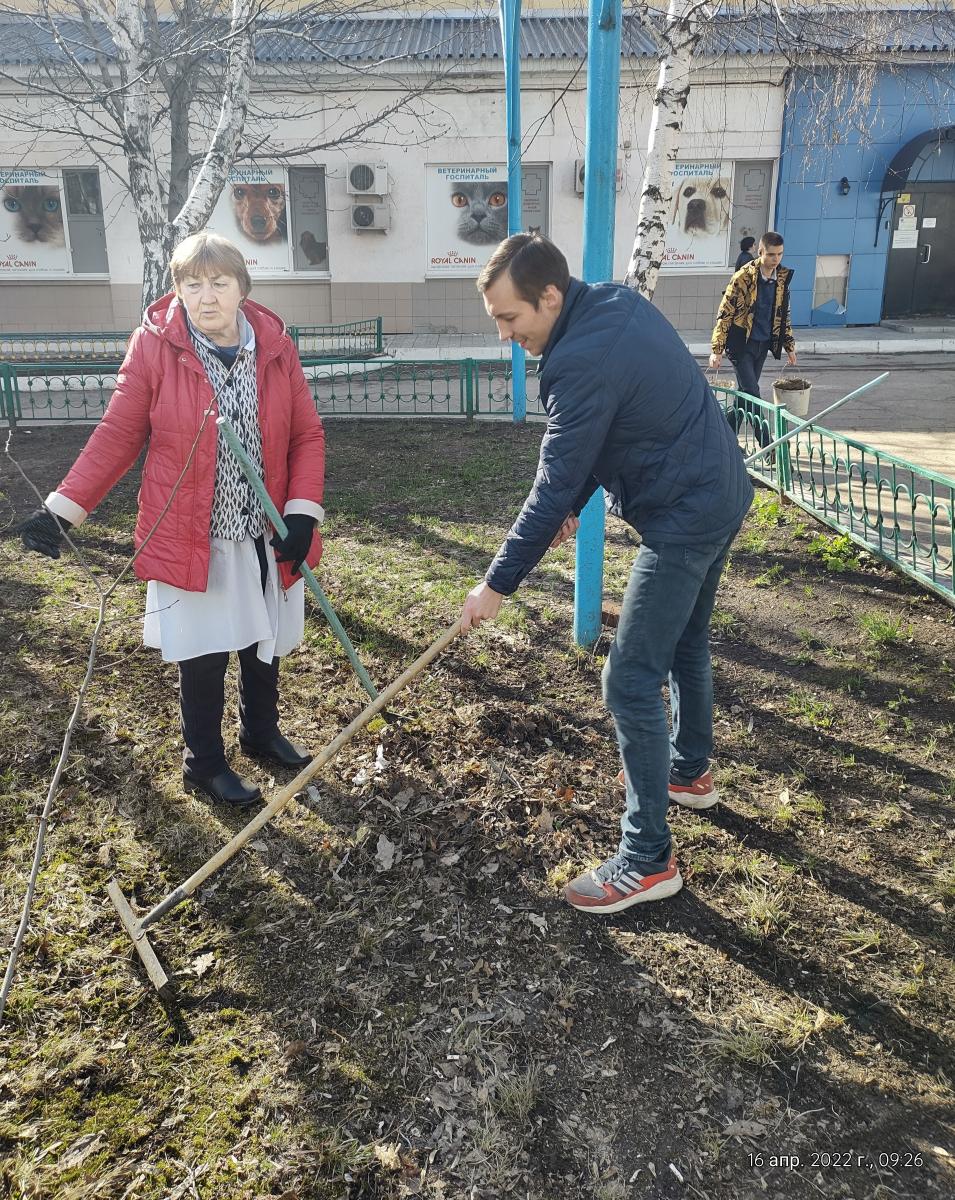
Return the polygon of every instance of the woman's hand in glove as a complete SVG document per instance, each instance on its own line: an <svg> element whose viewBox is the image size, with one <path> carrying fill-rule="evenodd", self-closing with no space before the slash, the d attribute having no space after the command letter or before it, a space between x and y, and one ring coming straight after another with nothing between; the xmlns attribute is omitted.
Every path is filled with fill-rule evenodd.
<svg viewBox="0 0 955 1200"><path fill-rule="evenodd" d="M45 508L39 508L17 526L16 531L26 549L38 552L54 559L58 559L63 539L62 533L71 529L73 524L63 518L55 517Z"/></svg>
<svg viewBox="0 0 955 1200"><path fill-rule="evenodd" d="M270 544L276 549L276 561L292 564L294 572L299 572L302 563L307 557L311 544L316 521L314 517L302 514L289 514L284 517L288 535L281 539L277 533L270 539Z"/></svg>

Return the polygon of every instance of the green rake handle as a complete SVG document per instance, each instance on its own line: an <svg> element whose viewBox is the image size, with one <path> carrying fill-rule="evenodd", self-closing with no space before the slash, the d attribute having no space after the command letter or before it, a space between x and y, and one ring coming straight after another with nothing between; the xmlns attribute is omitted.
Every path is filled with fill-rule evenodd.
<svg viewBox="0 0 955 1200"><path fill-rule="evenodd" d="M300 571L329 624L345 651L362 685L372 699L376 699L379 694L358 657L352 644L320 585L307 563L302 562ZM262 503L265 512L278 534L283 538L287 535L287 527L251 463L231 424L225 416L219 416L216 423L243 471Z"/></svg>

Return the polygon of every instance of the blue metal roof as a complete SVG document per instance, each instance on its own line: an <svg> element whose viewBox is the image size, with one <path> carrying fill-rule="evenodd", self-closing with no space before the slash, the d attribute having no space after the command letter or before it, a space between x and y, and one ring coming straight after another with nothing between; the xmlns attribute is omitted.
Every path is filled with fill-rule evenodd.
<svg viewBox="0 0 955 1200"><path fill-rule="evenodd" d="M500 60L502 56L499 21L486 15L376 17L360 15L335 19L263 21L256 30L256 60L263 64L385 63L396 59L429 62ZM724 11L715 18L701 46L700 54L760 55L798 48L780 25L769 17ZM952 53L955 48L955 15L925 10L900 11L880 9L880 18L887 31L879 46L885 52ZM525 60L580 60L587 56L587 18L583 15L534 13L521 20L521 54ZM40 59L50 62L65 61L67 57L40 22L20 17L0 18L0 64L26 66ZM843 25L831 8L826 14L802 13L786 19L794 33L804 30L814 44L847 49L859 40L850 15ZM91 32L78 21L58 21L59 35L80 63L94 63L97 53L113 59L115 50L103 24L95 23ZM652 26L633 14L624 14L621 52L626 59L656 58L659 52ZM175 22L162 22L170 47L182 46L182 34ZM203 39L216 37L212 23L203 28Z"/></svg>

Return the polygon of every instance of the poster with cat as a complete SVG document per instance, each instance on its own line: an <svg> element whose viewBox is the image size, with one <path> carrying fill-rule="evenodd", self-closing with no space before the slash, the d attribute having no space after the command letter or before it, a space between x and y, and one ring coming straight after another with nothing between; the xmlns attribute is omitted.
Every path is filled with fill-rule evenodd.
<svg viewBox="0 0 955 1200"><path fill-rule="evenodd" d="M508 186L506 164L456 164L427 166L427 256L426 271L427 275L477 276L498 243L508 235Z"/></svg>
<svg viewBox="0 0 955 1200"><path fill-rule="evenodd" d="M67 273L71 269L64 224L64 208L60 173L30 168L0 169L0 273L8 276L39 273Z"/></svg>
<svg viewBox="0 0 955 1200"><path fill-rule="evenodd" d="M233 167L209 223L211 229L232 241L243 251L251 275L290 271L290 255L288 231L286 175L283 168L271 166Z"/></svg>

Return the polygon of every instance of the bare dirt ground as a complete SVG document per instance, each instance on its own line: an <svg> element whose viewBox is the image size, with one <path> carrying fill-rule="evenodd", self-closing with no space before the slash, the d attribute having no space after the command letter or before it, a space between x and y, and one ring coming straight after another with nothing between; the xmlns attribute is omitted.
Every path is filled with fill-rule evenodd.
<svg viewBox="0 0 955 1200"><path fill-rule="evenodd" d="M104 892L112 876L146 909L211 855L244 821L181 792L175 670L140 646L141 584L120 589L57 808L31 928L0 1037L0 1196L27 1198L278 1200L519 1197L528 1199L946 1197L955 1193L952 1068L955 755L955 612L763 490L733 553L714 621L719 809L671 814L687 888L670 901L594 920L560 901L559 884L617 844L617 755L598 686L606 636L589 655L571 647L572 550L551 554L494 626L456 644L392 706L396 722L377 722L320 775L318 800L302 797L194 899L156 926L152 941L178 985L175 1001L158 1002ZM454 617L517 510L533 471L540 429L445 422L329 421L328 527L322 582L378 686L395 677ZM0 638L4 667L0 693L0 940L9 945L25 887L37 820L87 653L96 596L75 561L25 556L9 528L33 504L8 462L0 459ZM283 666L284 729L314 749L331 740L364 704L363 694L318 613L308 616L306 643ZM93 569L112 578L128 556L137 481L132 473L80 533ZM11 449L44 493L63 476L89 429L21 430ZM607 596L620 598L637 542L622 524L608 528ZM234 764L269 788L274 780L240 755L229 727Z"/></svg>

